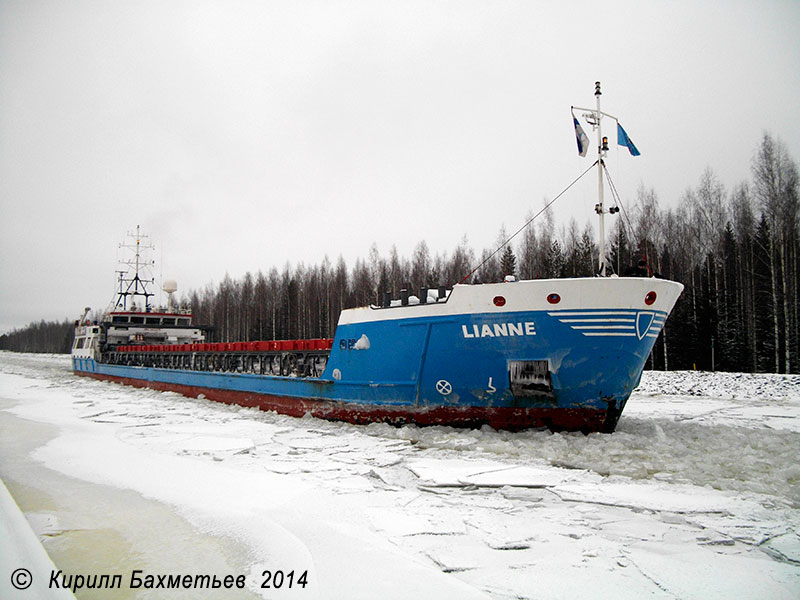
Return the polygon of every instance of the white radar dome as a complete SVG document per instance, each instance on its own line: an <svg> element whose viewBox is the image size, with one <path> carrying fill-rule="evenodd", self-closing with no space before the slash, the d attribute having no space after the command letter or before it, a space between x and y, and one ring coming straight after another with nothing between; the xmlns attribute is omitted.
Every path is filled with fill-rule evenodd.
<svg viewBox="0 0 800 600"><path fill-rule="evenodd" d="M178 288L176 280L165 280L163 283L162 288L164 292L170 294L176 292Z"/></svg>

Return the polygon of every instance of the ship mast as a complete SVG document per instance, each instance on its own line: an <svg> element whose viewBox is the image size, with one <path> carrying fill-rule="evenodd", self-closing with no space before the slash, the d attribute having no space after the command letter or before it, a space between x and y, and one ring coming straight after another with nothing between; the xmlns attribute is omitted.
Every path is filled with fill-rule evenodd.
<svg viewBox="0 0 800 600"><path fill-rule="evenodd" d="M620 210L616 207L607 210L604 205L604 189L603 172L605 165L605 158L608 152L608 138L602 135L602 117L608 117L618 122L616 117L602 111L600 98L602 94L599 80L595 85L596 109L573 107L578 110L585 111L582 115L597 133L597 160L596 164L598 172L598 201L594 208L598 216L598 243L599 247L598 276L607 276L607 264L605 242L605 214L613 214Z"/></svg>
<svg viewBox="0 0 800 600"><path fill-rule="evenodd" d="M608 151L607 139L602 137L601 119L603 114L600 108L600 99L602 94L599 80L595 85L596 108L595 115L597 116L595 128L597 132L598 146L598 159L597 163L598 181L598 202L595 207L595 210L598 215L599 223L599 256L598 275L602 277L606 275L605 242L605 233L604 214L605 216L604 201L603 169L604 159Z"/></svg>
<svg viewBox="0 0 800 600"><path fill-rule="evenodd" d="M120 264L129 267L124 271L118 271L119 277L119 287L115 308L124 310L128 310L128 297L131 296L131 303L130 310L137 311L135 297L140 296L144 298L144 312L151 312L150 298L155 294L148 291L147 285L155 282L153 278L143 278L141 272L154 265L154 261L143 258L142 254L144 250L153 250L154 246L150 244L142 244L149 236L140 232L140 226L136 225L136 232L126 234L134 240L129 243L121 243L118 247L128 249L133 253L133 257L119 260ZM132 276L125 277L132 272Z"/></svg>

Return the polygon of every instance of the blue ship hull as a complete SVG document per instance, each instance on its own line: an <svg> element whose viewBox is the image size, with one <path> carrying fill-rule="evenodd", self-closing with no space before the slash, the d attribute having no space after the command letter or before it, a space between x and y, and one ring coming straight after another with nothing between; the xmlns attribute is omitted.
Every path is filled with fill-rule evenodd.
<svg viewBox="0 0 800 600"><path fill-rule="evenodd" d="M465 426L488 424L496 428L515 430L531 427L548 427L554 430L612 431L633 389L637 386L646 361L683 286L673 282L648 278L596 278L564 280L542 280L455 287L446 302L428 305L351 309L342 313L326 367L321 377L290 377L107 364L90 357L73 357L76 374L165 390L299 416L304 414L359 423L378 421Z"/></svg>

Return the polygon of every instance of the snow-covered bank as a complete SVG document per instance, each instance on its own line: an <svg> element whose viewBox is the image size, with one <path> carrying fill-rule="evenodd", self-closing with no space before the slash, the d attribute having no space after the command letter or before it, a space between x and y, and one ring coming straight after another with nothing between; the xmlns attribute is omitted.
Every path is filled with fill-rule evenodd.
<svg viewBox="0 0 800 600"><path fill-rule="evenodd" d="M384 598L554 598L583 596L625 598L656 597L705 598L796 597L800 588L800 377L681 373L646 373L614 435L553 434L539 431L518 433L372 425L367 427L288 417L73 377L64 358L0 353L0 393L15 416L58 426L60 435L31 453L37 461L72 477L135 491L173 507L198 530L186 543L187 554L210 534L229 536L248 550L252 562L246 574L252 590L267 597ZM254 587L265 569L309 570L307 587L263 590Z"/></svg>

